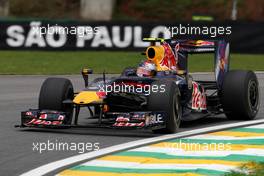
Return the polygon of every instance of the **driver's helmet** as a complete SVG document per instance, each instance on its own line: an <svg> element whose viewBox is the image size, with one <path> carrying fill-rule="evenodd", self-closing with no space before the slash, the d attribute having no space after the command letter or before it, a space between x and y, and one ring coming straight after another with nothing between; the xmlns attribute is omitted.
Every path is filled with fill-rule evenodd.
<svg viewBox="0 0 264 176"><path fill-rule="evenodd" d="M157 71L156 66L153 62L149 61L144 61L140 63L137 69L137 76L142 77L151 77L155 76L156 72Z"/></svg>

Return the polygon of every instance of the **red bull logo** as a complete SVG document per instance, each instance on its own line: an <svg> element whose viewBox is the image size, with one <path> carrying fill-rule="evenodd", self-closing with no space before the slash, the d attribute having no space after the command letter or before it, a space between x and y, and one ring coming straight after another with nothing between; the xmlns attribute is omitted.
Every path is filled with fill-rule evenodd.
<svg viewBox="0 0 264 176"><path fill-rule="evenodd" d="M192 82L193 87L192 100L192 109L200 111L202 110L206 110L207 109L206 98L205 92L203 87L202 86L200 91L199 86L199 84L195 82Z"/></svg>

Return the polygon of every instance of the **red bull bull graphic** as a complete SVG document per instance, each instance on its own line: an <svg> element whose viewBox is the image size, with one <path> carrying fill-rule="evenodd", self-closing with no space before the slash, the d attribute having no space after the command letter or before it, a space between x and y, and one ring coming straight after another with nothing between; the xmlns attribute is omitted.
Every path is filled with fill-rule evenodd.
<svg viewBox="0 0 264 176"><path fill-rule="evenodd" d="M162 60L161 60L159 64L160 64L160 67L164 70L177 70L177 65L178 59L175 55L171 47L168 43L164 42L164 44L162 45L164 49L164 56Z"/></svg>

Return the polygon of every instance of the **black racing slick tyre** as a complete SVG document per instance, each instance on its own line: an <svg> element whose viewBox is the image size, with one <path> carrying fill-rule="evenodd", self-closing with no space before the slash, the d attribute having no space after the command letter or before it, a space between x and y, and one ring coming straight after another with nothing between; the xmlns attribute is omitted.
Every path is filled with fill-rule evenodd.
<svg viewBox="0 0 264 176"><path fill-rule="evenodd" d="M73 100L74 94L73 86L70 80L63 78L47 78L42 85L39 95L39 109L42 110L53 110L67 112L67 116L66 123L70 125L73 113L73 105L68 103L64 104L63 101L66 100Z"/></svg>
<svg viewBox="0 0 264 176"><path fill-rule="evenodd" d="M154 130L152 131L155 133L176 133L179 128L181 120L182 112L182 110L180 102L180 92L178 88L178 87L174 81L166 80L159 80L161 81L156 81L152 83L151 87L155 86L160 88L163 86L165 89L165 91L152 91L149 96L148 99L148 110L153 111L163 111L167 113L167 117L165 123L165 128Z"/></svg>
<svg viewBox="0 0 264 176"><path fill-rule="evenodd" d="M251 120L255 118L259 109L259 87L257 78L254 72L250 71L245 71L236 70L228 72L224 78L221 101L222 101L223 109L228 119L237 120Z"/></svg>

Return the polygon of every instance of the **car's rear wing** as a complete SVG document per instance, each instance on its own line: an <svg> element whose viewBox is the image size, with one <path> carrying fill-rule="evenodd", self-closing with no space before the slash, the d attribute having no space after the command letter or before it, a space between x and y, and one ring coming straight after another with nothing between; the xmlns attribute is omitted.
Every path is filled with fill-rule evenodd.
<svg viewBox="0 0 264 176"><path fill-rule="evenodd" d="M187 54L202 53L214 53L217 49L217 43L221 41L222 40L186 40L172 39L154 38L143 38L143 41L150 42L152 46L153 45L156 45L156 42L161 44L165 42L170 44L172 46L176 46L178 43L180 47L179 50L182 51L189 53Z"/></svg>
<svg viewBox="0 0 264 176"><path fill-rule="evenodd" d="M189 54L200 53L214 53L216 49L216 42L218 41L214 41L196 40L177 40L173 41L174 40L170 41L173 43L174 42L179 43L181 51L186 52Z"/></svg>
<svg viewBox="0 0 264 176"><path fill-rule="evenodd" d="M143 41L146 41L151 42L151 46L156 45L156 41L162 45L165 43L169 43L170 45L172 50L174 51L175 55L181 53L187 56L181 59L186 60L188 54L209 53L214 53L214 65L215 77L217 84L218 88L221 89L222 87L224 76L228 71L229 69L229 51L230 53L229 43L223 40L181 40L173 39L153 38L144 38ZM183 61L187 64L182 64L184 65L188 64L187 63L187 61ZM187 71L187 67L186 65L185 70L186 71Z"/></svg>

